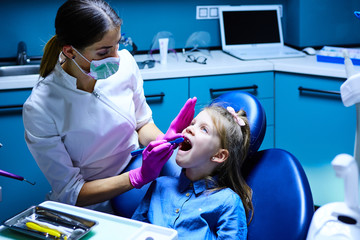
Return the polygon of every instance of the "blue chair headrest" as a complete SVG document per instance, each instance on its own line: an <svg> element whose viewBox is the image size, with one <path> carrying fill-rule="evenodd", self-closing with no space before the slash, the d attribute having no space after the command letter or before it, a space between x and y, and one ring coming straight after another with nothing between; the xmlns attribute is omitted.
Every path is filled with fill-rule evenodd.
<svg viewBox="0 0 360 240"><path fill-rule="evenodd" d="M221 95L212 101L210 105L215 104L219 105L225 108L229 106L233 107L236 112L242 109L247 112L247 117L249 122L251 139L250 145L249 154L250 155L257 152L264 138L266 130L266 117L265 112L262 106L257 98L253 95L247 92L238 90L239 91L232 91Z"/></svg>

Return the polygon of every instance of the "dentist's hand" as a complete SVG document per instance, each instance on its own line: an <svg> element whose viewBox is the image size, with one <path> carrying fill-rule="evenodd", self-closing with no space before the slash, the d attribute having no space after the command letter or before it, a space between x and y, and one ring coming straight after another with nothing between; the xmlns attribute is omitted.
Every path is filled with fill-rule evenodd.
<svg viewBox="0 0 360 240"><path fill-rule="evenodd" d="M139 168L130 171L129 174L130 183L136 188L140 188L144 185L152 181L158 177L162 168L167 161L173 153L175 146L169 143L165 140L160 140L158 141L152 141L145 149L142 154L143 158L142 166Z"/></svg>
<svg viewBox="0 0 360 240"><path fill-rule="evenodd" d="M163 139L168 141L173 140L177 138L182 137L182 132L185 128L189 126L194 117L195 110L195 106L197 99L198 98L194 97L187 100L187 101L175 119L171 123L169 128L165 134L166 135L159 135L156 140L161 140Z"/></svg>

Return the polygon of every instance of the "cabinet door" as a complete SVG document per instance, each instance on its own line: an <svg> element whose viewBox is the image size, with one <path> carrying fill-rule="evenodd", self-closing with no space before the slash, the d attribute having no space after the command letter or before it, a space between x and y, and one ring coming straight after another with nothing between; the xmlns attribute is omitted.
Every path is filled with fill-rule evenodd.
<svg viewBox="0 0 360 240"><path fill-rule="evenodd" d="M343 82L342 79L289 74L280 73L276 73L275 78L275 145L276 147L285 149L292 153L301 163L309 180L315 204L322 205L331 202L344 200L344 195L343 180L336 177L331 165L331 162L337 154L346 153L353 155L355 135L356 118L355 107L345 107L342 103L340 95L333 92L340 92L340 87Z"/></svg>
<svg viewBox="0 0 360 240"><path fill-rule="evenodd" d="M153 113L153 118L156 125L165 133L173 119L175 118L187 100L188 98L188 78L180 78L176 79L156 80L148 80L144 81L144 90L147 102L149 105Z"/></svg>
<svg viewBox="0 0 360 240"><path fill-rule="evenodd" d="M0 141L3 145L0 149L0 169L19 175L32 182L36 182L35 186L25 182L0 176L0 185L2 188L2 200L0 203L0 222L8 218L33 205L39 204L45 200L46 193L50 191L50 186L40 170L28 149L24 139L24 130L22 118L22 105L32 90L26 89L22 90L0 90Z"/></svg>
<svg viewBox="0 0 360 240"><path fill-rule="evenodd" d="M223 75L199 77L190 78L190 97L196 96L198 98L196 112L197 113L214 99L220 95L233 90L240 90L247 91L258 98L265 110L267 121L267 128L264 140L260 148L263 149L272 148L274 145L274 104L273 97L274 91L273 82L273 72L262 72L258 73L251 73L237 74Z"/></svg>

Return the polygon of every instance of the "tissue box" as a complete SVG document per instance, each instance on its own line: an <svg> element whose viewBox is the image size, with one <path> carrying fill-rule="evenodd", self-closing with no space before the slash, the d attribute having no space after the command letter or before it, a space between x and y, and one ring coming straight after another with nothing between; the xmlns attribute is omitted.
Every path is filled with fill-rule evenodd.
<svg viewBox="0 0 360 240"><path fill-rule="evenodd" d="M348 54L354 65L360 65L360 49L335 47L325 46L317 53L316 57L318 62L326 62L333 63L344 64L344 59L343 52L344 50L348 52Z"/></svg>

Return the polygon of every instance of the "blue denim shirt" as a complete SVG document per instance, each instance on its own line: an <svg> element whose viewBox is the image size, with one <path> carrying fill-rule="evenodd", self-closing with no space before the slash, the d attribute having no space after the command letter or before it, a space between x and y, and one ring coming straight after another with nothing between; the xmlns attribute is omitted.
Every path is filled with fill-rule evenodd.
<svg viewBox="0 0 360 240"><path fill-rule="evenodd" d="M152 183L143 200L135 212L132 218L134 219L177 230L179 239L193 240L206 239L237 239L246 240L247 236L247 224L245 212L242 202L239 196L229 188L223 189L219 191L205 191L212 187L212 184L203 180L192 182L182 173L179 177L161 177Z"/></svg>

